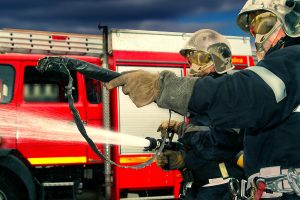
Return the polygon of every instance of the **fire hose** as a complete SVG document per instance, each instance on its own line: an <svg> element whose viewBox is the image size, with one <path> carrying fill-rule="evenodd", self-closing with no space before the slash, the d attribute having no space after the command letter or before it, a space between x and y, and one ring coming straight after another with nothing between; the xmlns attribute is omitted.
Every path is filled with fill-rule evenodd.
<svg viewBox="0 0 300 200"><path fill-rule="evenodd" d="M102 82L108 82L113 79L118 77L122 74L107 69L101 68L92 64L82 61L70 58L64 57L45 57L38 62L37 70L41 72L50 71L50 70L59 72L64 74L68 76L68 83L66 87L66 94L68 101L69 107L73 116L76 125L79 131L93 151L97 156L113 165L123 168L140 169L150 165L163 150L165 145L166 140L168 136L166 135L160 140L156 140L152 138L147 138L150 144L149 147L145 147L145 151L157 150L152 158L145 162L140 164L134 165L121 165L107 158L101 151L94 142L88 135L82 121L78 111L74 105L74 99L72 93L73 83L73 79L70 73L69 69L77 71L90 78L95 79Z"/></svg>
<svg viewBox="0 0 300 200"><path fill-rule="evenodd" d="M97 155L102 159L113 165L123 168L140 169L150 165L163 150L164 150L167 138L169 141L167 143L166 148L173 148L172 138L174 134L170 135L170 133L164 135L163 139L146 138L149 142L149 146L144 149L146 151L157 150L153 157L143 163L136 165L121 165L105 157L93 141L88 135L83 124L78 111L77 110L74 105L74 99L72 95L73 79L69 70L75 70L90 78L104 82L108 82L121 75L120 73L105 69L86 62L65 57L47 57L40 60L38 64L37 69L42 72L50 70L60 72L68 76L68 83L66 87L66 95L68 99L68 103L76 125L79 131L93 151ZM297 196L300 196L300 174L293 169L289 169L287 175L276 177L272 177L272 179L263 177L259 179L254 188L256 192L249 196L245 194L245 182L242 182L241 187L237 181L233 179L230 182L231 193L235 195L235 199L241 199L246 200L259 199L264 191L287 193L296 193ZM283 180L288 180L291 187L289 190L282 190L273 184ZM262 185L262 188L258 187ZM47 61L51 60L51 62Z"/></svg>

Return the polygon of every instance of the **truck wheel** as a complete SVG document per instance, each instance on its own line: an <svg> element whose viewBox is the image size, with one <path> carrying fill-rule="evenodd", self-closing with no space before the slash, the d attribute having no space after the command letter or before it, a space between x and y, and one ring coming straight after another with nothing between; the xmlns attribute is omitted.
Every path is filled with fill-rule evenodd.
<svg viewBox="0 0 300 200"><path fill-rule="evenodd" d="M18 177L11 172L7 170L0 169L0 200L24 200L28 199L28 196L27 191L25 188L25 187Z"/></svg>

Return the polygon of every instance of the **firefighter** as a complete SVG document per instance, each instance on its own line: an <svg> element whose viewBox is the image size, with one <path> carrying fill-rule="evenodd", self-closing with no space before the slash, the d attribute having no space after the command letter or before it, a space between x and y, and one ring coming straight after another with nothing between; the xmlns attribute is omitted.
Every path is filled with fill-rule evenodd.
<svg viewBox="0 0 300 200"><path fill-rule="evenodd" d="M228 182L233 177L238 180L240 180L244 177L242 169L235 164L235 157L242 147L242 141L237 132L230 129L218 129L214 128L211 130L205 126L197 126L190 124L179 123L179 127L172 127L176 130L181 130L176 132L180 137L179 141L184 145L184 148L177 150L167 150L157 157L157 165L163 169L168 170L173 170L177 169L181 172L183 179L181 186L181 198L190 200L191 199L209 199L228 200L232 199L232 195L230 192ZM231 140L230 145L223 145L219 143L214 143L214 134L215 130L219 134L223 135L227 141ZM226 134L229 137L225 137Z"/></svg>
<svg viewBox="0 0 300 200"><path fill-rule="evenodd" d="M128 95L138 108L154 102L160 107L173 110L183 115L191 117L193 125L198 123L223 128L245 128L244 141L244 169L250 184L252 199L269 198L273 199L281 196L282 199L300 199L299 178L295 169L300 167L300 139L299 135L300 125L300 77L300 68L298 60L300 53L300 25L300 2L295 0L248 0L239 14L237 18L238 25L244 30L250 33L255 39L256 52L259 60L257 66L215 79L208 76L200 79L188 77L178 77L170 71L164 71L158 74L141 71L129 72L111 81L106 85L109 89L119 86L123 86L123 92ZM279 186L283 176L289 180Z"/></svg>
<svg viewBox="0 0 300 200"><path fill-rule="evenodd" d="M167 150L157 157L157 165L162 168L172 170L177 169L181 172L183 179L181 186L181 197L185 199L231 199L231 195L228 190L228 177L233 176L240 180L243 176L243 171L234 162L234 158L242 148L242 139L238 133L231 129L222 129L212 128L205 126L196 126L190 123L180 122L173 120L166 120L160 124L158 131L161 131L162 135L166 134L167 128L177 134L180 142L186 147L178 150ZM233 68L231 61L231 52L228 41L222 35L212 30L205 29L195 32L182 50L180 50L180 54L187 59L190 65L190 70L189 75L193 77L199 77L210 76L216 79ZM186 187L189 187L191 181L193 186L189 189ZM216 57L213 61L212 57ZM216 59L219 62L214 62Z"/></svg>

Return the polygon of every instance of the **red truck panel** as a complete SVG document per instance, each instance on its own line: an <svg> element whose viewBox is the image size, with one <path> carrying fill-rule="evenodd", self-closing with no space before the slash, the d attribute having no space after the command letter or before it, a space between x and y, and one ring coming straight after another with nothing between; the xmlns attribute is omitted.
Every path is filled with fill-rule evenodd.
<svg viewBox="0 0 300 200"><path fill-rule="evenodd" d="M69 142L56 140L40 140L44 137L39 135L40 139L32 138L26 138L22 137L22 128L19 128L17 132L15 129L10 131L15 133L12 137L3 137L1 148L17 148L25 158L29 159L35 165L60 164L95 163L95 161L102 162L92 151L87 145L86 141L78 142ZM26 54L13 54L4 54L0 55L0 60L1 64L8 64L12 65L16 68L16 73L14 97L11 103L9 104L0 105L0 109L11 107L15 110L18 106L18 112L28 112L45 117L51 116L52 118L73 121L73 118L70 112L68 103L52 103L34 102L32 103L23 101L24 79L24 68L28 66L35 66L38 60L46 55ZM82 120L96 126L100 127L102 123L102 104L87 104L84 81L82 75L78 74L77 76L78 82L78 101L75 105L79 112ZM83 56L71 56L71 57L84 60L99 65L101 63L99 58ZM102 145L98 145L100 149L103 149ZM79 133L75 132L77 137ZM17 140L15 134L18 134ZM52 138L56 138L54 134Z"/></svg>

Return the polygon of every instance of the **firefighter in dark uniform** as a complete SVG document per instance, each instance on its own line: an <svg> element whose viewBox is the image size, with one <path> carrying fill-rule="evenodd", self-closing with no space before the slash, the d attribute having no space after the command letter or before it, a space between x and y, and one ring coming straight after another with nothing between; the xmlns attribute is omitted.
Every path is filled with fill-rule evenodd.
<svg viewBox="0 0 300 200"><path fill-rule="evenodd" d="M242 137L239 137L238 133L230 129L217 129L204 126L197 126L190 124L179 123L178 126L173 128L180 138L179 141L186 147L176 151L171 150L167 150L157 157L157 165L164 169L171 170L177 169L181 172L183 179L181 191L182 199L190 200L197 199L205 200L210 199L228 200L232 199L232 195L230 192L228 183L230 178L233 177L240 180L244 177L243 170L235 163L235 157L241 149ZM215 130L220 135L227 135L226 140L230 140L230 144L222 145L222 143L216 143L214 135ZM172 124L175 121L171 121Z"/></svg>
<svg viewBox="0 0 300 200"><path fill-rule="evenodd" d="M128 95L138 108L154 102L160 107L173 110L186 116L193 116L191 123L196 124L200 122L205 125L223 128L245 128L244 141L244 168L251 191L250 199L268 198L273 199L279 198L284 199L300 199L300 179L296 169L300 167L300 74L300 65L299 61L300 53L300 2L296 0L248 0L238 16L238 25L244 30L250 33L255 39L256 50L259 61L257 66L215 79L208 76L203 78L179 77L169 71L164 71L159 74L155 74L143 71L136 71L127 73L111 81L107 85L108 90L121 85L124 93Z"/></svg>
<svg viewBox="0 0 300 200"><path fill-rule="evenodd" d="M181 173L183 178L181 185L181 199L219 199L229 200L233 198L228 189L228 185L229 177L234 177L240 180L243 178L243 171L235 162L235 157L242 148L242 137L235 131L231 129L220 129L204 126L197 126L190 123L180 122L173 120L166 120L161 123L158 129L163 135L167 134L167 130L171 130L177 134L180 142L185 146L178 150L167 150L157 157L157 165L163 169L168 170L178 169ZM183 49L180 50L180 54L187 59L190 65L189 76L196 77L201 77L210 76L216 79L233 68L231 61L231 53L230 46L226 38L213 30L203 29L194 33ZM219 62L215 64L211 57L213 56L218 57Z"/></svg>

